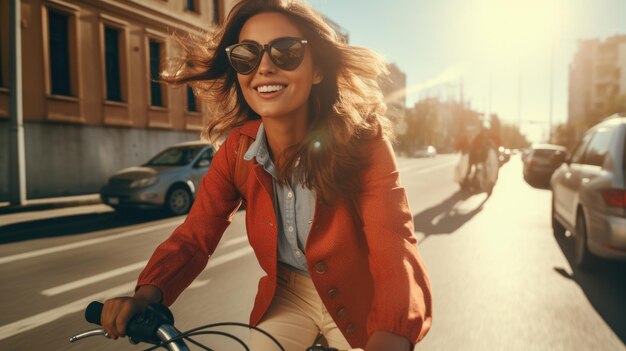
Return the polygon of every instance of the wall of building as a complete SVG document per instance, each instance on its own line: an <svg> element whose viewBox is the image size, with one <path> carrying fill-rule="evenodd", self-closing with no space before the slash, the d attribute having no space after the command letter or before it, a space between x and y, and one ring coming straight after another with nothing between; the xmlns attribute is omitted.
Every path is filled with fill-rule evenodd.
<svg viewBox="0 0 626 351"><path fill-rule="evenodd" d="M162 42L162 58L178 56L179 50L172 36L174 32L180 33L199 32L214 26L214 4L220 7L219 19L232 7L231 1L215 1L197 0L195 12L186 8L187 0L21 0L21 18L23 85L23 114L25 139L27 198L84 194L97 192L111 174L124 167L139 165L165 147L178 142L198 139L204 121L210 114L207 107L198 102L199 111L187 111L187 89L163 86L165 106L152 106L150 99L151 85L149 47L150 39ZM8 45L8 7L8 1L0 1L0 69L2 73L0 87L0 203L9 199L9 108L10 84L8 75L10 52ZM71 94L62 96L52 94L50 86L49 37L48 20L51 10L69 16L70 68ZM123 101L107 101L106 90L106 73L104 53L104 29L109 26L120 30L120 60Z"/></svg>
<svg viewBox="0 0 626 351"><path fill-rule="evenodd" d="M9 153L9 125L8 120L0 119L0 202L7 201L9 197Z"/></svg>
<svg viewBox="0 0 626 351"><path fill-rule="evenodd" d="M183 132L168 130L154 130L135 128L100 127L92 126L80 126L69 124L53 124L38 122L26 122L24 126L25 138L27 198L31 199L60 196L97 193L111 175L122 168L141 165L161 150L175 143L199 139L199 132ZM0 173L0 202L8 201L8 143L7 138L0 138ZM0 135L8 135L8 123L4 119L0 123Z"/></svg>
<svg viewBox="0 0 626 351"><path fill-rule="evenodd" d="M598 39L581 40L578 44L578 49L570 66L568 108L568 121L575 123L593 123L611 113L606 111L612 108L611 104L621 95L626 94L626 36L620 35L608 38L602 42Z"/></svg>

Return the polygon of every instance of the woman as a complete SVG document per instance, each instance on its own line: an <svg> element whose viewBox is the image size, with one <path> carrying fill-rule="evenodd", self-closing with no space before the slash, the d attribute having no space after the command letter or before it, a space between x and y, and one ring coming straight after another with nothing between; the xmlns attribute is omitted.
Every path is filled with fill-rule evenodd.
<svg viewBox="0 0 626 351"><path fill-rule="evenodd" d="M101 324L113 338L123 336L126 321L152 301L170 305L203 269L242 201L246 203L246 223L249 241L266 275L262 278L249 322L274 335L287 350L305 350L321 332L331 346L339 349L362 348L369 350L407 350L424 337L431 324L431 299L429 283L413 234L413 224L404 189L399 184L399 178L389 139L389 127L382 115L385 110L377 80L385 68L382 60L368 50L341 43L319 15L301 3L276 0L243 0L233 8L224 27L205 42L182 41L187 56L164 79L172 83L191 83L199 94L220 108L204 132L210 137L227 137L216 154L192 208L185 221L156 251L139 278L135 295L106 301ZM251 350L273 350L273 345L253 331L249 342Z"/></svg>

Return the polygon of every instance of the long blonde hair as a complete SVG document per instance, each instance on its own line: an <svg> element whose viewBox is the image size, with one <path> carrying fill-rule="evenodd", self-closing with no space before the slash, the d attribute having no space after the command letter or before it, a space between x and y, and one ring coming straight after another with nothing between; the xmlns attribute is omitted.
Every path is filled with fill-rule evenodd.
<svg viewBox="0 0 626 351"><path fill-rule="evenodd" d="M319 14L300 1L278 0L243 0L236 4L231 11L224 26L200 36L187 36L178 40L185 53L161 76L164 81L174 84L190 84L198 96L214 108L211 118L205 128L203 135L211 140L222 137L235 127L246 121L261 118L247 103L238 84L236 72L231 68L225 52L226 47L237 42L242 27L248 19L259 13L274 12L285 15L302 31L311 49L314 65L324 74L322 82L313 86L309 99L308 133L302 142L289 148L284 166L279 169L278 177L280 182L286 182L293 176L306 186L313 189L324 203L331 204L341 197L350 196L361 191L361 184L356 180L360 170L367 165L369 154L367 144L377 138L391 138L391 127L384 115L386 108L378 82L387 72L386 64L381 57L368 49L349 45L340 41L334 31Z"/></svg>

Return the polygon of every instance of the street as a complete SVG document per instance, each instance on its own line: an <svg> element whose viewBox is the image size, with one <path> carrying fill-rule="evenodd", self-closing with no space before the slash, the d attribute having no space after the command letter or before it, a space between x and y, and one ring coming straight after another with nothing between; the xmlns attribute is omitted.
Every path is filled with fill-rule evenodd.
<svg viewBox="0 0 626 351"><path fill-rule="evenodd" d="M626 350L626 263L606 262L594 272L586 273L573 268L573 238L555 238L550 225L550 190L531 188L522 178L522 164L518 154L503 166L492 196L463 194L453 179L453 170L459 155L440 155L428 159L398 158L398 165L414 216L415 230L433 289L433 328L415 350ZM89 302L132 293L135 279L153 251L184 218L148 213L132 216L119 215L103 204L45 211L0 215L0 311L0 350L144 350L146 345L133 346L125 340L112 341L98 336L69 345L69 336L93 327L83 320L83 311ZM228 321L247 322L261 271L245 237L244 211L238 211L206 269L172 306L178 329L185 330L205 324ZM214 336L203 340L214 350L237 350L235 342ZM237 334L246 339L247 330L238 330Z"/></svg>

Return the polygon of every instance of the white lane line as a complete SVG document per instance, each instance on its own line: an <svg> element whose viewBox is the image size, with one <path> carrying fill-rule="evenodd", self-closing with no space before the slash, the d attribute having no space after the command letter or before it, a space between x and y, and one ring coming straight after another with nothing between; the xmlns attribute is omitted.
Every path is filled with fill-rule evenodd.
<svg viewBox="0 0 626 351"><path fill-rule="evenodd" d="M176 226L183 222L180 219L178 220L133 230L122 234L112 234L108 236L99 238L82 241L74 243L57 246L8 256L0 257L0 264L3 264L29 258L65 251L110 241L147 233L156 230L164 228Z"/></svg>
<svg viewBox="0 0 626 351"><path fill-rule="evenodd" d="M100 301L119 296L127 295L134 290L136 282L132 281L104 291L100 292L56 308L23 319L0 327L0 340L13 336L52 322L70 314L83 311L91 301ZM217 257L210 262L209 269L214 268L220 265L248 254L252 252L252 248L246 247L220 257ZM210 280L198 281L189 288L194 288L206 285Z"/></svg>
<svg viewBox="0 0 626 351"><path fill-rule="evenodd" d="M89 296L59 307L26 318L9 324L4 326L0 327L0 340L4 339L40 326L54 321L72 313L83 311L91 301L101 301L118 296L126 295L134 290L135 282L130 282ZM72 331L67 332L72 334Z"/></svg>
<svg viewBox="0 0 626 351"><path fill-rule="evenodd" d="M234 251L227 254L221 255L212 259L210 259L208 264L208 268L214 268L218 266L228 262L247 255L253 252L253 249L249 246L247 246Z"/></svg>
<svg viewBox="0 0 626 351"><path fill-rule="evenodd" d="M456 159L455 161L448 162L435 166L419 170L415 172L412 172L409 174L414 175L421 174L448 167L457 163ZM408 172L416 168L420 168L420 165L412 165L409 167L407 167L399 170L401 174Z"/></svg>
<svg viewBox="0 0 626 351"><path fill-rule="evenodd" d="M243 242L247 242L248 240L247 236L245 235L244 235L237 238L231 239L218 246L217 250L220 250L234 245L239 244Z"/></svg>
<svg viewBox="0 0 626 351"><path fill-rule="evenodd" d="M41 294L48 296L54 296L75 289L107 279L143 268L149 262L146 260L144 261L129 265L123 267L99 274L58 286L41 291Z"/></svg>
<svg viewBox="0 0 626 351"><path fill-rule="evenodd" d="M145 260L109 271L78 280L41 291L41 294L47 296L54 296L60 294L95 283L130 272L141 269L143 269L149 261ZM229 257L234 254L233 259L241 256L241 252L245 251L244 255L250 250L249 246L247 251L238 250L223 256L219 256L214 259L209 261L211 266L216 266L212 261L217 261L219 265L223 261L228 261ZM226 241L220 248L220 250L240 243L248 240L244 235L243 237L236 238Z"/></svg>
<svg viewBox="0 0 626 351"><path fill-rule="evenodd" d="M148 263L148 260L135 263L106 272L105 272L54 287L42 291L41 294L47 296L54 296L76 289L81 288L84 286L95 283L140 269L144 268ZM226 241L220 248L221 249L235 245L248 240L247 236L243 236ZM219 262L222 256L214 258ZM212 260L208 262L214 262ZM231 255L228 254L224 256Z"/></svg>

